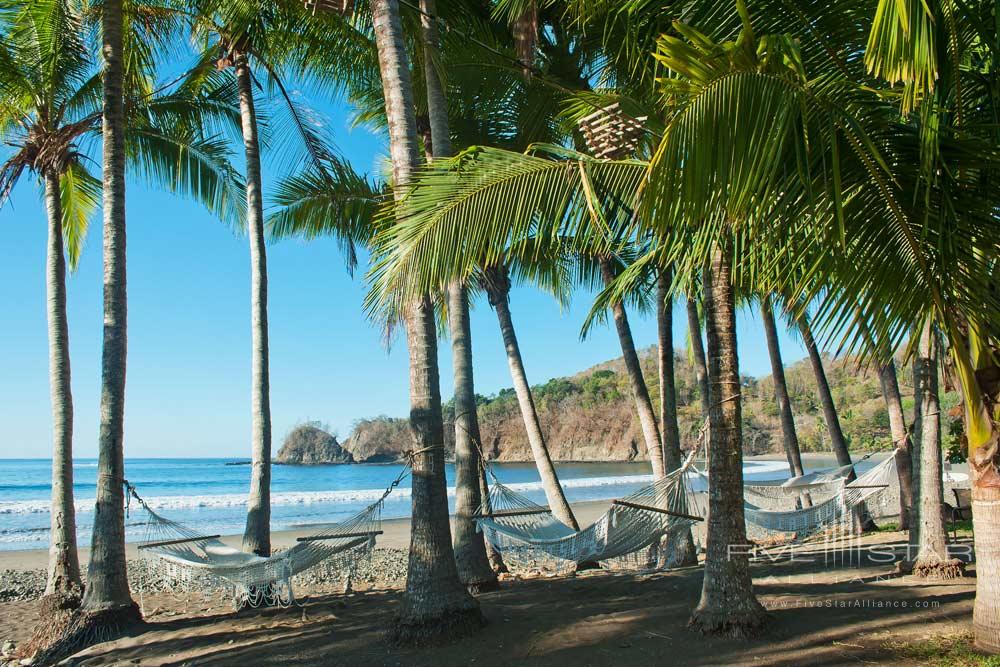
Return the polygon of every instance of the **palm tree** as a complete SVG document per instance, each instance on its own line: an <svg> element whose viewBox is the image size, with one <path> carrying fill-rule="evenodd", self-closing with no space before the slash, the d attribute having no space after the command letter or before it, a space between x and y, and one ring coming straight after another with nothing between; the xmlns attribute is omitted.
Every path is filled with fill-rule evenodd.
<svg viewBox="0 0 1000 667"><path fill-rule="evenodd" d="M484 623L477 603L460 583L454 558L448 522L448 510L444 470L443 429L438 372L434 311L429 297L425 291L423 296L408 302L405 308L405 323L410 361L411 428L416 448L413 458L413 506L410 550L406 588L393 631L396 641L404 643L423 643L438 637L456 637L476 630ZM392 158L394 196L399 200L405 197L410 178L419 163L416 126L413 107L413 90L397 0L375 0L371 5L385 104L385 113L390 131L390 150Z"/></svg>
<svg viewBox="0 0 1000 667"><path fill-rule="evenodd" d="M79 86L88 81L89 54L82 34L80 20L64 2L53 2L44 7L41 2L31 9L45 9L58 30L48 30L33 19L25 6L4 25L5 45L0 61L4 117L0 125L5 128L5 141L17 151L3 166L0 175L0 195L5 201L25 168L35 172L43 181L47 216L46 286L53 434L49 564L45 595L56 600L56 607L77 604L82 588L76 539L72 455L73 413L66 300L66 277L67 255L72 270L79 260L87 223L97 204L99 186L86 171L73 147L80 135L93 128L93 123L73 128L74 118L62 122L65 101L81 93ZM55 57L46 69L39 60L26 57L28 53L52 53ZM16 50L6 48L8 41Z"/></svg>
<svg viewBox="0 0 1000 667"><path fill-rule="evenodd" d="M691 354L694 362L696 378L698 382L702 419L707 420L710 400L707 370L707 362L702 337L702 331L701 320L697 300L689 295L686 299L686 306Z"/></svg>
<svg viewBox="0 0 1000 667"><path fill-rule="evenodd" d="M767 614L754 595L747 551L741 546L747 544L742 492L743 487L740 382L736 342L735 306L728 248L715 248L710 272L706 276L704 302L707 322L708 362L712 396L721 397L709 408L708 469L710 485L705 571L700 602L692 614L689 625L707 634L723 634L741 637L753 636L762 632L767 622Z"/></svg>
<svg viewBox="0 0 1000 667"><path fill-rule="evenodd" d="M922 328L917 355L914 361L914 382L916 398L920 405L918 413L920 430L916 435L914 446L914 476L918 481L914 501L914 522L917 530L911 532L911 548L916 547L914 559L908 566L916 576L939 578L953 578L963 576L964 562L948 557L943 512L943 494L941 480L940 408L938 390L937 333L929 320Z"/></svg>
<svg viewBox="0 0 1000 667"><path fill-rule="evenodd" d="M849 304L860 304L878 339L897 344L916 314L930 307L948 324L949 340L969 341L968 332L952 330L956 311L983 323L980 352L994 332L981 312L1000 313L1000 304L989 286L991 251L980 255L955 250L995 241L993 215L973 197L927 210L911 208L920 165L914 155L917 133L897 123L898 112L866 85L857 60L844 61L830 40L846 53L860 53L863 29L834 11L790 19L787 13L737 3L737 16L728 16L719 3L704 2L685 16L713 27L711 36L681 23L674 33L656 38L656 57L669 75L656 79L664 104L665 125L649 165L627 161L592 162L564 151L565 160L476 149L419 177L417 185L398 211L400 222L385 241L394 248L375 272L376 283L386 286L412 281L411 289L423 289L450 276L470 275L485 250L528 235L545 238L570 233L588 218L594 189L636 204L639 213L628 219L635 234L650 234L658 241L648 255L624 270L602 296L604 304L626 296L654 260L674 262L678 284L689 284L722 247L731 278L742 289L787 293L800 317L808 304L816 304L816 320L826 336L851 336L850 321L842 316ZM725 608L715 606L710 630L737 634L760 627L737 616L728 625ZM979 417L992 388L976 381L967 403ZM790 275L772 260L775 252L811 270L807 276ZM964 268L962 290L938 278L950 273L949 261ZM655 24L656 16L626 14L627 26ZM965 351L953 354L962 374L976 366ZM730 538L710 516L708 542ZM756 19L776 32L757 40L751 26ZM958 160L959 153L951 142L940 146L949 160ZM959 142L981 160L993 159L969 142ZM741 591L740 574L719 570ZM713 393L713 409L730 397ZM435 263L431 276L412 270ZM979 437L986 427L982 419L973 423ZM630 41L622 50L635 52L638 41ZM969 192L972 183L949 181ZM951 168L948 179L966 173Z"/></svg>
<svg viewBox="0 0 1000 667"><path fill-rule="evenodd" d="M816 381L817 389L831 441L831 448L836 458L838 466L847 466L853 463L840 423L839 418L824 368L822 356L814 339L808 322L804 316L796 320L805 346ZM854 509L856 530L865 531L876 529L874 521L863 504ZM857 476L853 467L846 477L848 482L855 480Z"/></svg>
<svg viewBox="0 0 1000 667"><path fill-rule="evenodd" d="M680 433L677 412L676 387L674 367L675 355L673 341L673 298L671 294L672 270L667 267L658 270L656 300L658 344L658 367L660 410L660 418L664 464L668 472L678 469L682 464L682 453L680 443ZM671 556L671 565L682 566L697 564L697 552L690 528L687 528L668 549Z"/></svg>
<svg viewBox="0 0 1000 667"><path fill-rule="evenodd" d="M123 16L121 4L109 3L102 8L103 76L91 58L85 16L62 0L34 0L5 15L5 33L16 48L0 56L6 143L16 149L0 173L3 200L25 169L39 173L45 184L50 241L47 259L56 443L53 459L53 560L49 590L61 597L78 581L72 508L71 408L65 305L65 251L72 267L78 257L91 213L96 210L101 183L87 171L82 142L102 135L104 152L105 320L97 500L87 587L81 611L67 626L56 622L63 636L48 636L54 626L43 624L37 628L37 646L50 646L41 652L58 655L104 632L114 632L138 619L138 611L130 597L125 571L122 428L125 372L124 164L127 159L147 179L201 200L214 212L235 218L231 193L240 184L229 164L225 142L203 136L201 128L229 119L229 107L217 94L199 98L181 84L170 92L150 86L156 47L161 44L162 14L133 6ZM123 90L123 80L129 83L127 98ZM51 54L45 59L32 56L39 53Z"/></svg>
<svg viewBox="0 0 1000 667"><path fill-rule="evenodd" d="M495 590L498 586L497 576L490 566L483 537L478 533L473 517L483 505L479 482L483 464L480 457L481 445L473 376L472 349L468 291L464 282L455 280L446 287L448 322L451 339L454 378L456 498L453 546L460 581L473 593ZM434 0L420 0L423 55L428 117L431 137L430 152L433 158L451 156L451 134L445 89L439 71L440 59L436 4Z"/></svg>
<svg viewBox="0 0 1000 667"><path fill-rule="evenodd" d="M764 296L761 300L761 311L767 345L771 364L775 398L778 408L784 447L792 477L805 474L802 465L800 449L795 427L780 348L772 301L769 296Z"/></svg>
<svg viewBox="0 0 1000 667"><path fill-rule="evenodd" d="M126 365L127 321L125 222L125 145L123 16L121 0L107 0L102 10L103 114L104 322L98 468L93 532L87 582L81 610L94 615L92 623L102 626L127 626L140 620L139 608L131 598L127 579L124 531L124 409Z"/></svg>
<svg viewBox="0 0 1000 667"><path fill-rule="evenodd" d="M653 471L654 479L662 479L667 473L664 463L664 449L652 404L635 347L624 304L621 300L614 300L610 305L623 356L627 376L643 434L646 448ZM602 256L598 261L600 271L605 287L612 284L616 274L611 258Z"/></svg>
<svg viewBox="0 0 1000 667"><path fill-rule="evenodd" d="M296 135L305 149L308 165L322 177L336 160L325 139L308 119L308 112L292 99L283 80L282 68L308 71L318 66L310 56L317 52L329 52L331 60L341 51L337 39L344 31L314 29L308 19L310 15L301 5L285 2L260 2L230 3L213 0L192 0L188 15L194 37L203 43L202 68L206 77L212 77L211 68L222 70L232 68L240 108L240 125L246 169L246 228L250 249L251 371L251 473L243 547L245 551L265 556L271 553L270 526L271 426L267 297L268 288L263 188L261 170L261 144L254 76L261 73L281 100L281 110L288 115L291 134Z"/></svg>
<svg viewBox="0 0 1000 667"><path fill-rule="evenodd" d="M923 166L914 182L928 193L921 198L922 212L943 218L955 227L969 224L954 222L992 216L979 206L990 200L990 188L995 188L996 167L985 168L980 179L974 163L947 149L952 135L995 149L998 137L994 128L981 132L980 123L997 113L996 99L985 92L997 84L998 76L995 8L989 3L959 4L936 2L923 6L901 7L882 1L877 6L866 53L866 66L879 77L904 83L903 111L909 114L922 139L912 157ZM994 407L1000 394L1000 382L996 381L998 366L996 351L1000 346L991 299L985 300L985 307L966 308L946 303L948 285L931 284L928 293L937 323L948 339L951 359L964 399L966 435L971 472L978 578L973 624L976 647L991 653L1000 653L1000 507L995 481L1000 473L998 421ZM993 243L987 237L969 235L953 246L974 259L960 282L963 290L995 289L995 277L973 269L977 259L985 257L984 250ZM966 66L965 54L976 54ZM958 259L955 266L969 264Z"/></svg>
<svg viewBox="0 0 1000 667"><path fill-rule="evenodd" d="M483 272L483 285L489 301L497 316L515 392L531 449L549 506L555 517L574 530L578 530L579 526L560 485L545 440L525 369L511 314L509 296L511 285L508 268L501 264L486 268Z"/></svg>
<svg viewBox="0 0 1000 667"><path fill-rule="evenodd" d="M910 516L913 499L912 474L912 448L907 432L898 382L895 362L891 359L879 366L880 385L890 422L890 431L895 450L897 472L900 485L900 511L899 530L908 530L910 525Z"/></svg>

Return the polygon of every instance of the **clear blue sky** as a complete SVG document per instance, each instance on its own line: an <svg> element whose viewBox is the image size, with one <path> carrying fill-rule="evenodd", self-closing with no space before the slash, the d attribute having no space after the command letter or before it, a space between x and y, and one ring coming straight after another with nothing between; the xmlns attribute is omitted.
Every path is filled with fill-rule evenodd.
<svg viewBox="0 0 1000 667"><path fill-rule="evenodd" d="M247 456L249 451L250 402L249 263L247 242L193 204L131 181L127 197L129 326L126 419L126 456ZM377 415L406 416L408 409L406 354L402 339L387 352L379 333L362 315L364 265L350 279L334 242L283 241L269 246L271 394L275 449L286 432L301 419L324 420L343 438L355 419ZM0 351L0 458L48 457L51 446L44 280L45 224L38 185L27 174L0 213ZM562 313L551 297L524 287L512 292L512 307L530 381L538 384L620 355L614 330L603 326L581 343L578 335L591 295L579 292L569 310ZM100 218L94 221L79 270L69 278L69 317L75 414L75 452L78 457L96 457L102 315ZM494 313L485 302L476 304L472 315L477 391L486 395L511 384ZM349 130L345 106L328 109L338 145L361 172L375 173L385 151L384 142L364 129ZM761 376L771 372L759 320L754 313L741 313L739 327L741 372ZM655 322L631 314L636 343L643 347L655 343ZM450 354L444 340L440 353L442 395L451 396ZM800 343L783 333L782 342L786 365L805 356ZM678 307L674 337L679 348L686 344L683 310Z"/></svg>

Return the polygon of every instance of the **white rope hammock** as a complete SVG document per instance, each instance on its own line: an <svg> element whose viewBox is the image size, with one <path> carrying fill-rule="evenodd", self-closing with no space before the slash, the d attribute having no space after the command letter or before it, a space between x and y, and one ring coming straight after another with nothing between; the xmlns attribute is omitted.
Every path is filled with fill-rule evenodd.
<svg viewBox="0 0 1000 667"><path fill-rule="evenodd" d="M381 534L381 512L385 499L408 474L408 463L380 499L344 522L324 525L320 533L298 538L296 544L290 548L267 557L245 552L222 543L219 535L208 535L162 516L151 509L129 483L125 481L127 498L136 501L147 516L143 539L138 546L143 572L142 580L153 579L158 586L166 583L171 589L204 592L220 589L229 590L235 607L290 606L294 601L291 578L327 560L332 569L344 572L348 582L358 562L372 553L377 535ZM140 586L140 601L148 582L144 580Z"/></svg>
<svg viewBox="0 0 1000 667"><path fill-rule="evenodd" d="M784 510L806 496L814 504L822 503L838 494L846 478L854 468L856 463L837 468L807 473L803 475L779 480L756 480L744 483L744 497L757 506L766 509Z"/></svg>
<svg viewBox="0 0 1000 667"><path fill-rule="evenodd" d="M694 457L693 451L682 466L662 479L622 499L613 501L610 509L589 527L576 532L556 519L549 508L537 504L507 487L494 478L488 501L484 502L476 519L478 528L492 545L502 552L505 559L532 561L542 555L568 563L607 562L638 555L637 564L648 560L644 552L663 543L673 544L676 540L662 540L666 536L673 536L702 518L691 514L686 476Z"/></svg>
<svg viewBox="0 0 1000 667"><path fill-rule="evenodd" d="M744 499L744 513L748 527L753 527L771 533L794 533L801 537L826 529L840 527L849 529L853 522L853 511L861 506L874 502L891 488L897 478L893 457L889 458L858 476L853 482L847 482L844 476L834 483L836 489L835 493L809 507L791 510L779 510L765 509Z"/></svg>

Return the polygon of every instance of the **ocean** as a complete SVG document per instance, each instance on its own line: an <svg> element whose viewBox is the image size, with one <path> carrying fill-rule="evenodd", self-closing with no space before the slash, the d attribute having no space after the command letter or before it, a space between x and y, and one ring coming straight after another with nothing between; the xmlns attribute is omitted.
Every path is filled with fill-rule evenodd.
<svg viewBox="0 0 1000 667"><path fill-rule="evenodd" d="M170 519L197 527L206 534L239 534L243 532L250 467L246 465L226 465L236 459L202 458L194 459L127 459L126 476L153 510ZM398 464L350 464L346 465L302 466L277 465L272 468L272 530L284 530L344 520L377 499L403 468ZM0 459L0 550L46 548L49 529L50 461L42 459ZM647 463L557 463L557 471L570 502L614 499L630 494L653 480ZM74 464L74 489L80 545L88 545L91 534L97 463L95 459L77 459ZM507 463L494 465L494 472L503 483L544 505L544 496L534 463ZM746 479L769 479L786 477L789 469L783 461L745 461ZM407 517L410 513L410 491L408 478L386 499L383 518ZM126 541L141 540L143 513L132 511L126 521ZM809 459L809 468L833 467L833 459ZM452 504L454 499L454 466L449 464L446 472ZM690 482L696 490L703 482L694 476Z"/></svg>

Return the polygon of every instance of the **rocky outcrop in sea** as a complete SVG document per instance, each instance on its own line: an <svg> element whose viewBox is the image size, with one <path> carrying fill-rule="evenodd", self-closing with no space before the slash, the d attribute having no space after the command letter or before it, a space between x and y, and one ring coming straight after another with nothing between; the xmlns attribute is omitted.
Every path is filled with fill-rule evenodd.
<svg viewBox="0 0 1000 667"><path fill-rule="evenodd" d="M342 447L335 436L329 433L316 423L305 423L297 426L287 435L275 459L276 463L295 465L311 465L354 462L354 458L351 453Z"/></svg>

